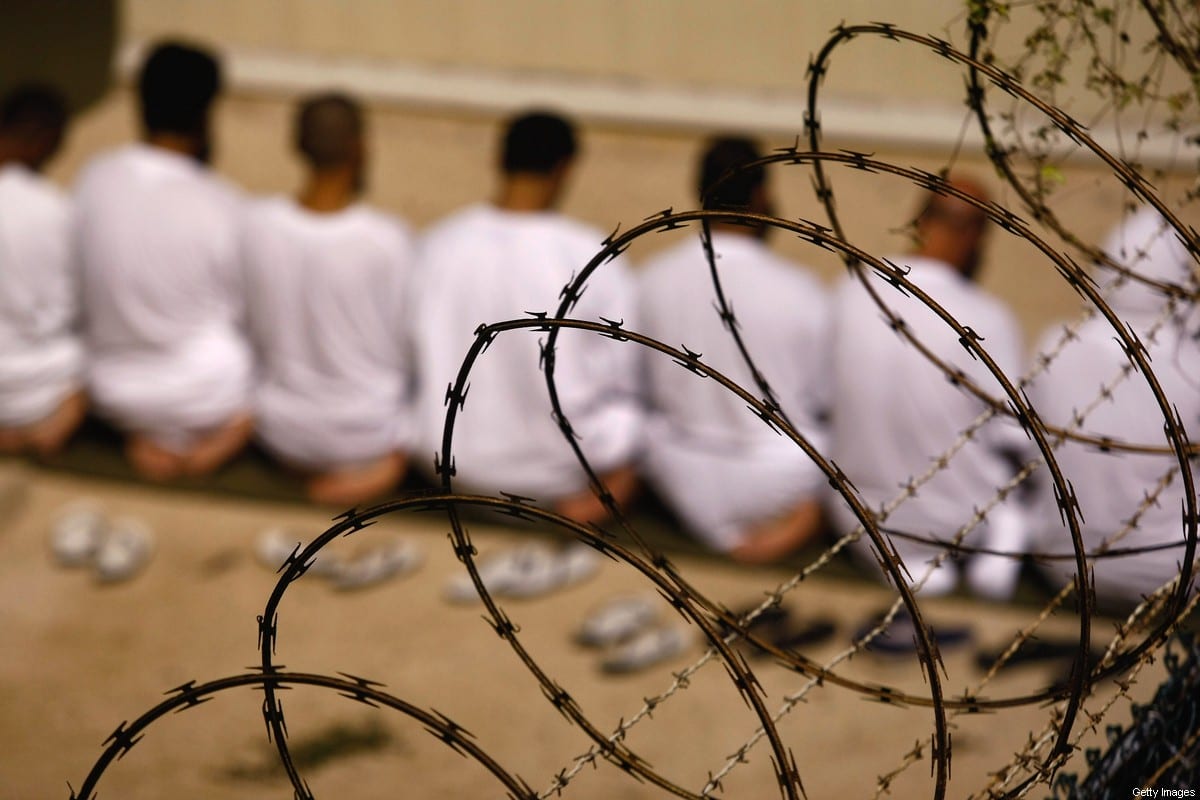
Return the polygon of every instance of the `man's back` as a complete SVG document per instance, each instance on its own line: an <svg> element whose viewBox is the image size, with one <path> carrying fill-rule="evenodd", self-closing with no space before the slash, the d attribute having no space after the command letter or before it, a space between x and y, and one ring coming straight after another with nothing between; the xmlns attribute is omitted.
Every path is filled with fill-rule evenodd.
<svg viewBox="0 0 1200 800"><path fill-rule="evenodd" d="M243 247L247 276L248 319L261 364L256 403L258 431L270 445L294 461L328 466L330 460L355 461L395 449L409 426L404 406L409 372L403 353L402 319L412 260L410 235L399 221L358 203L336 213L315 213L286 198L274 198L254 204L247 216Z"/></svg>
<svg viewBox="0 0 1200 800"><path fill-rule="evenodd" d="M900 493L902 484L924 473L938 456L949 449L985 407L983 402L950 383L946 375L891 329L858 279L846 278L835 296L833 458L859 490L867 505L876 510ZM888 524L922 535L951 536L971 517L972 507L987 503L1013 472L997 450L1025 442L1024 435L1007 420L994 418L968 442L947 469L943 469L892 515ZM914 256L894 259L913 268L908 277L956 318L981 336L983 346L1012 382L1019 378L1020 358L1019 332L1011 313L945 264ZM872 272L869 279L886 304L903 319L910 333L943 360L963 371L983 390L1003 400L1000 384L960 345L958 335L914 297L901 295ZM848 508L839 498L833 501L833 513L845 530L856 525Z"/></svg>
<svg viewBox="0 0 1200 800"><path fill-rule="evenodd" d="M12 164L0 167L0 425L26 424L45 415L61 397L65 387L72 387L82 366L82 353L74 328L77 307L72 254L71 204L55 186L23 166Z"/></svg>
<svg viewBox="0 0 1200 800"><path fill-rule="evenodd" d="M1085 543L1092 551L1108 541L1117 548L1182 543L1184 531L1180 517L1181 483L1177 477L1139 517L1137 526L1118 541L1114 539L1168 471L1178 465L1175 456L1104 452L1093 446L1069 441L1055 451L1057 462L1074 489L1080 505ZM1057 356L1049 372L1037 380L1030 393L1040 416L1048 424L1069 428L1077 412L1087 407L1120 372L1129 360L1106 320L1092 320L1082 326L1077 337ZM1169 447L1163 432L1163 416L1145 379L1135 372L1111 388L1108 399L1087 414L1083 431L1126 443ZM1167 397L1178 410L1190 436L1200 429L1200 347L1171 323L1151 341L1144 338L1155 375ZM1103 594L1119 593L1131 597L1154 590L1173 575L1183 550L1178 549L1096 562L1095 575ZM1042 476L1037 549L1057 553L1073 552L1067 529L1060 523L1049 481ZM1052 331L1041 345L1048 348L1060 335ZM1058 564L1073 570L1075 561Z"/></svg>
<svg viewBox="0 0 1200 800"><path fill-rule="evenodd" d="M1110 324L1100 317L1085 322L1029 390L1040 416L1047 424L1072 428L1077 414L1087 409L1081 431L1126 443L1167 447L1163 415L1145 378L1136 372L1120 377L1130 361ZM1174 456L1100 451L1097 447L1068 441L1056 450L1057 462L1074 488L1080 507L1086 546L1093 551L1106 542L1117 549L1183 542L1184 531L1180 515L1182 482L1177 478L1161 491L1157 499L1140 513L1137 526L1116 540L1160 480L1178 463ZM1166 297L1156 290L1133 280L1116 281L1110 272L1099 276L1109 305L1145 346L1151 367L1169 403L1177 410L1192 441L1200 427L1200 347L1194 337L1196 322L1195 307L1184 303L1168 314ZM1154 280L1187 286L1192 263L1186 251L1156 213L1147 210L1129 219L1112 234L1106 249L1113 259ZM1181 547L1132 556L1096 561L1095 575L1100 593L1133 599L1156 588L1176 573ZM1060 522L1049 480L1040 481L1037 548L1044 551L1067 554L1073 550L1066 530ZM1048 350L1063 334L1053 328L1045 334L1037 352ZM1052 563L1065 579L1074 569L1074 561Z"/></svg>
<svg viewBox="0 0 1200 800"><path fill-rule="evenodd" d="M421 246L411 322L419 381L421 451L440 452L445 415L444 397L447 385L454 383L478 325L525 317L527 312L554 312L565 284L599 251L602 235L554 212L513 212L478 203L453 215L430 230ZM581 471L553 419L540 362L539 342L549 334L522 330L500 334L473 366L466 405L455 426L454 450L459 478L467 484L537 495L542 500L583 489ZM586 332L565 330L560 334L555 373L564 409L579 435L584 452L601 469L625 462L632 448L639 417L633 395L634 347ZM568 316L596 320L602 315L634 327L632 286L621 263L609 263L594 272L578 305Z"/></svg>
<svg viewBox="0 0 1200 800"><path fill-rule="evenodd" d="M826 294L821 285L798 266L773 255L759 240L741 234L719 233L712 237L722 289L738 320L740 334L748 351L786 413L804 436L815 437L819 448L824 441L816 421L825 409L824 389L828 376L828 314ZM644 333L674 347L685 345L709 364L756 396L762 396L732 336L719 317L707 261L700 242L690 238L649 261L639 275L639 315ZM694 440L698 446L735 447L775 446L781 439L737 397L715 383L690 375L671 359L651 352L645 353L646 394L654 416L664 419L675 435Z"/></svg>
<svg viewBox="0 0 1200 800"><path fill-rule="evenodd" d="M100 157L82 176L78 190L81 253L89 339L102 358L110 349L169 350L190 334L218 327L232 328L239 315L240 278L237 261L236 197L231 189L186 156L144 145L133 145Z"/></svg>
<svg viewBox="0 0 1200 800"><path fill-rule="evenodd" d="M214 425L244 405L251 369L250 352L239 328L243 285L238 258L237 197L233 190L187 156L139 143L102 156L86 170L78 186L77 203L86 338L92 360L90 382L99 408L124 424L145 429ZM184 399L195 413L178 412L177 404Z"/></svg>
<svg viewBox="0 0 1200 800"><path fill-rule="evenodd" d="M818 514L816 499L825 478L801 447L762 421L743 400L714 381L691 374L669 357L643 350L648 415L643 469L647 477L692 533L716 549L753 562L771 560L802 544L814 533ZM804 269L773 254L758 237L745 231L715 230L712 237L723 295L737 317L738 330L757 370L766 380L787 418L814 447L824 449L829 346L826 292ZM708 263L700 241L692 237L651 260L640 275L639 298L643 332L665 343L700 353L700 359L757 397L764 397L718 310ZM774 543L759 552L766 540Z"/></svg>

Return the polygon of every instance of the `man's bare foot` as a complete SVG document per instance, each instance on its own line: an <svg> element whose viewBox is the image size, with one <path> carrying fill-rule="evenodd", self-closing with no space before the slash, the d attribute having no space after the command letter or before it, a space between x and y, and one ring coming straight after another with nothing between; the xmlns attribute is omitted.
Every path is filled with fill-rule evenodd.
<svg viewBox="0 0 1200 800"><path fill-rule="evenodd" d="M815 501L804 501L794 507L783 516L759 525L748 531L746 539L737 547L730 551L730 555L734 560L746 564L764 564L776 561L801 548L815 537L820 531L821 513L819 504Z"/></svg>
<svg viewBox="0 0 1200 800"><path fill-rule="evenodd" d="M59 452L73 433L77 430L84 418L88 404L84 392L76 392L66 398L51 415L25 429L26 446L41 458L47 458Z"/></svg>
<svg viewBox="0 0 1200 800"><path fill-rule="evenodd" d="M25 438L21 429L5 428L0 428L0 455L15 455L20 453L24 448Z"/></svg>
<svg viewBox="0 0 1200 800"><path fill-rule="evenodd" d="M125 450L127 457L137 474L144 479L156 482L163 482L172 480L182 475L184 464L183 457L179 454L167 449L156 443L147 436L140 434L131 434L127 440Z"/></svg>
<svg viewBox="0 0 1200 800"><path fill-rule="evenodd" d="M204 476L214 472L244 448L248 442L253 432L253 421L249 413L242 413L235 416L219 427L200 436L183 456L183 473L189 476Z"/></svg>
<svg viewBox="0 0 1200 800"><path fill-rule="evenodd" d="M554 505L554 510L561 515L581 524L600 523L609 519L610 513L601 500L594 492L589 489L561 499ZM624 466L599 476L619 509L627 506L636 494L638 483L635 469L631 466Z"/></svg>
<svg viewBox="0 0 1200 800"><path fill-rule="evenodd" d="M380 497L391 491L403 479L406 469L406 460L400 453L394 453L363 465L314 476L307 481L306 491L309 499L316 503L346 508Z"/></svg>
<svg viewBox="0 0 1200 800"><path fill-rule="evenodd" d="M590 491L585 491L559 500L555 505L555 512L579 524L599 523L608 519L610 514L598 497Z"/></svg>

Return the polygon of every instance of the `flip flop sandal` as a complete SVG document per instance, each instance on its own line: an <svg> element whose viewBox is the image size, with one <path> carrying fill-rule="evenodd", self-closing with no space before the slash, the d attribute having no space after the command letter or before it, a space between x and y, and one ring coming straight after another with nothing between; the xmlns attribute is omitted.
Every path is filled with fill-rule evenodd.
<svg viewBox="0 0 1200 800"><path fill-rule="evenodd" d="M658 616L658 598L646 595L630 595L609 600L589 613L576 632L574 638L580 645L597 648L604 648L629 640L655 622Z"/></svg>
<svg viewBox="0 0 1200 800"><path fill-rule="evenodd" d="M413 572L423 563L423 554L417 546L407 541L397 541L370 549L349 561L341 562L329 577L334 588L342 591L362 589L379 583L393 577Z"/></svg>
<svg viewBox="0 0 1200 800"><path fill-rule="evenodd" d="M791 612L789 608L778 605L773 605L766 608L749 623L748 630L752 633L764 636L785 624L790 618ZM757 605L731 609L733 615L739 619L743 619L753 612ZM725 636L735 632L734 628L722 621L719 626Z"/></svg>
<svg viewBox="0 0 1200 800"><path fill-rule="evenodd" d="M560 589L570 587L585 581L594 576L598 571L601 562L599 554L593 548L584 544L577 543L569 545L558 553L561 567L561 582L556 588Z"/></svg>
<svg viewBox="0 0 1200 800"><path fill-rule="evenodd" d="M907 612L901 611L893 619L890 625L868 643L865 649L874 653L905 655L915 653L917 649L914 626ZM965 644L971 640L972 632L971 626L946 624L930 625L934 640L939 649L946 649ZM877 626L883 615L878 613L872 620L862 625L855 634L855 641L861 640Z"/></svg>
<svg viewBox="0 0 1200 800"><path fill-rule="evenodd" d="M512 549L493 554L476 562L476 567L483 585L490 594L500 595L512 584L524 578L528 582L548 583L547 576L555 571L553 552L546 546L536 543L526 543ZM471 603L479 601L479 595L469 573L464 571L453 575L444 588L444 598L455 603Z"/></svg>
<svg viewBox="0 0 1200 800"><path fill-rule="evenodd" d="M53 523L51 529L51 549L58 563L66 567L85 566L91 564L104 539L107 527L105 518L96 506L85 500L67 505Z"/></svg>
<svg viewBox="0 0 1200 800"><path fill-rule="evenodd" d="M836 624L832 619L824 618L819 618L813 621L791 625L781 625L770 633L768 640L777 648L781 650L791 650L822 643L831 639L836 632ZM754 647L751 654L755 657L771 657L771 653L759 647Z"/></svg>
<svg viewBox="0 0 1200 800"><path fill-rule="evenodd" d="M602 671L612 674L624 674L639 671L661 663L677 656L687 648L690 637L685 629L677 625L671 625L651 628L643 631L630 640L615 647L605 656L600 665Z"/></svg>
<svg viewBox="0 0 1200 800"><path fill-rule="evenodd" d="M515 562L516 569L511 573L508 582L496 588L498 593L503 597L525 599L538 597L579 583L594 575L598 568L598 554L584 545L576 544L546 551L547 557L520 559Z"/></svg>
<svg viewBox="0 0 1200 800"><path fill-rule="evenodd" d="M256 544L256 554L260 563L273 572L279 572L293 552L298 554L306 546L304 541L284 527L273 527L261 533ZM308 572L315 575L326 577L334 576L341 567L341 560L332 554L322 553L313 559Z"/></svg>
<svg viewBox="0 0 1200 800"><path fill-rule="evenodd" d="M554 548L538 543L529 543L497 555L481 563L478 567L481 579L488 592L496 596L519 599L530 599L576 584L595 574L598 568L598 555L585 545L574 545L563 548ZM470 575L461 573L454 576L446 586L445 597L452 602L461 603L475 602L479 599Z"/></svg>
<svg viewBox="0 0 1200 800"><path fill-rule="evenodd" d="M148 526L139 520L128 517L114 519L95 556L94 563L96 579L103 583L114 583L128 580L140 572L149 561L153 550L153 536Z"/></svg>

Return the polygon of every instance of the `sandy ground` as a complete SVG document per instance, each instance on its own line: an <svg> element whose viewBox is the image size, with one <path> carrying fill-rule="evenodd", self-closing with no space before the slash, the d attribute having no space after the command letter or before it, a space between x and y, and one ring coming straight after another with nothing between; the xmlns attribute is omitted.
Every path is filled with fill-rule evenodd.
<svg viewBox="0 0 1200 800"><path fill-rule="evenodd" d="M67 782L78 788L117 723L137 718L177 685L243 673L258 660L256 622L275 580L253 557L254 537L268 525L283 525L307 538L326 528L329 515L317 509L209 497L42 472L26 464L0 463L0 798L67 798ZM584 734L557 714L510 649L481 618L481 606L452 606L440 599L443 583L459 566L445 537L447 525L435 514L391 518L337 545L347 551L390 537L407 536L423 545L428 560L416 574L366 590L340 594L310 574L290 588L279 613L278 661L295 671L367 676L418 707L436 709L468 729L482 749L541 792L590 745ZM291 743L305 762L304 775L317 798L504 797L505 789L479 765L456 754L408 717L354 703L330 691L301 687L287 691L283 700ZM291 798L293 790L275 768L261 716L262 692L238 687L195 709L163 718L100 780L100 798ZM933 731L931 711L871 703L853 692L828 685L814 688L778 725L811 798L872 796L878 776L903 766L904 754ZM570 636L586 611L607 597L646 589L644 580L626 565L606 562L597 578L546 599L506 604L530 652L600 728L610 730L671 684L673 674L696 659L702 648L641 674L613 678L599 672L597 655L571 644ZM629 734L627 743L666 777L696 792L754 732L757 723L719 664L711 663ZM157 551L145 573L124 585L98 586L87 571L59 568L47 552L47 526L65 503L87 496L112 514L135 514L157 530ZM1047 720L1050 709L1034 706L954 719L951 797L979 790ZM890 599L883 588L816 577L789 595L788 604L798 615L836 619L837 636L805 653L824 662L843 649L860 623ZM708 595L732 605L745 605L788 576L773 570L748 571L708 560L680 559L681 572ZM931 619L972 623L978 648L1001 645L1037 612L951 599L926 605ZM562 795L572 798L648 798L666 795L603 762L580 772ZM843 674L916 692L926 691L914 659L861 654L838 667ZM722 783L724 797L778 797L768 751L762 742ZM1043 664L1011 670L990 683L984 694L998 698L1042 687L1058 673ZM773 710L807 681L768 661L751 660ZM973 647L945 653L947 694L960 694L980 681ZM891 796L905 798L933 795L927 756L894 778ZM471 532L484 554L516 539L514 532L476 523ZM1131 694L1148 700L1162 673L1151 665ZM1073 622L1067 614L1048 621L1046 634L1071 635ZM1128 703L1121 700L1106 722L1128 719ZM1092 708L1113 695L1101 686Z"/></svg>

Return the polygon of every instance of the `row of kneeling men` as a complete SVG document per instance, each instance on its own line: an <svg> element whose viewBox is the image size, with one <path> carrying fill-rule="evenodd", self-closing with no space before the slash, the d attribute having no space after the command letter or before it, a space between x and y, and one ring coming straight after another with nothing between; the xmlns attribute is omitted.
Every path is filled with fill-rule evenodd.
<svg viewBox="0 0 1200 800"><path fill-rule="evenodd" d="M895 292L882 270L846 280L831 296L806 269L775 255L766 244L772 204L756 144L740 136L715 139L701 156L698 183L713 259L694 230L632 272L623 258L602 261L569 308L569 318L620 324L679 350L668 354L586 329L549 331L528 312L555 312L567 286L599 252L603 234L555 211L575 161L576 130L558 114L518 114L503 129L497 194L438 223L417 241L402 222L360 201L366 157L362 111L344 94L317 95L299 105L294 140L308 173L296 196L248 200L207 168L209 109L220 85L217 63L202 51L168 44L151 53L140 76L143 140L99 157L84 170L69 201L37 174L60 139L65 118L52 93L33 88L11 95L0 112L0 448L51 452L64 443L88 408L127 434L127 455L140 474L160 480L215 470L254 438L283 463L303 473L314 500L346 505L384 494L400 482L410 462L422 470L452 459L456 489L530 495L577 522L601 522L610 511L592 489L571 443L579 449L619 506L648 481L694 534L747 563L776 560L817 536L825 517L843 534L859 525L853 505L830 495L829 475L845 474L862 513L872 513L924 592L945 592L959 583L960 560L937 557L953 538L985 551L1054 553L1047 563L1065 579L1076 568L1050 480L1021 480L1036 451L1020 426L970 389L1007 399L984 359L913 291ZM1110 304L1148 345L1162 387L1188 426L1200 421L1200 359L1191 327L1195 279L1192 258L1155 212L1146 210L1125 221L1107 246L1112 259L1153 282L1120 276L1103 284ZM1055 451L1082 507L1090 547L1124 536L1127 546L1166 545L1158 551L1097 563L1096 578L1106 594L1137 596L1171 577L1183 552L1177 500L1142 501L1173 462L1168 454L1114 456L1072 441ZM910 283L975 333L995 366L1015 384L1024 367L1019 331L1011 312L974 283L986 230L983 187L956 177L945 194L929 194L915 218L916 252L892 258ZM1043 421L1126 442L1165 443L1156 398L1137 375L1115 382L1128 358L1106 321L1085 322L1064 345L1057 330L1039 345L1041 375L1024 385ZM1016 559L982 553L965 560L965 575L974 589L1000 597L1012 589ZM779 432L704 370L715 369L778 411L818 458ZM478 325L522 319L526 326L479 337ZM459 376L473 343L479 352L460 391ZM543 367L554 366L555 414ZM453 416L453 441L443 451L448 406ZM853 545L869 559L874 547L865 535Z"/></svg>

